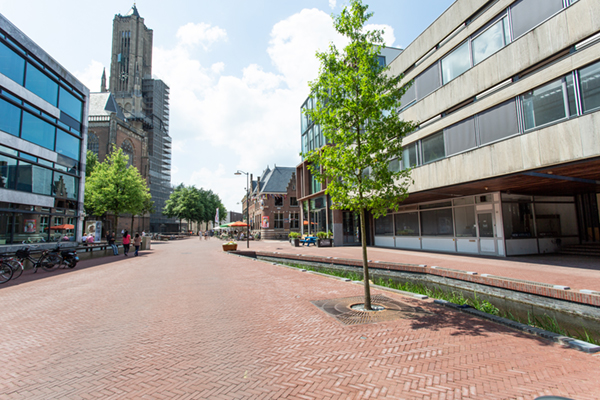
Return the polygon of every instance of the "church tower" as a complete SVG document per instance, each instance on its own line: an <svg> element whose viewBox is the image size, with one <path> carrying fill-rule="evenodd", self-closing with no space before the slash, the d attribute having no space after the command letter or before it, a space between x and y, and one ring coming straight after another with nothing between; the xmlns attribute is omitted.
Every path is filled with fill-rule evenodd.
<svg viewBox="0 0 600 400"><path fill-rule="evenodd" d="M145 26L144 21L134 4L125 16L119 14L114 17L113 24L112 49L109 86L109 90L115 97L128 118L136 119L143 117L142 84L142 79L152 79L152 57L153 31Z"/></svg>

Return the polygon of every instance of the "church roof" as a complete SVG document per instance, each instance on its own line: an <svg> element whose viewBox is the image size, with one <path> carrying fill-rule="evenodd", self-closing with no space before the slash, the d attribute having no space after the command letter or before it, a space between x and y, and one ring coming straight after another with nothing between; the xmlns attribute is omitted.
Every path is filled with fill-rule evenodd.
<svg viewBox="0 0 600 400"><path fill-rule="evenodd" d="M125 117L120 107L117 103L113 95L109 92L103 92L101 93L90 93L89 116L109 116L115 112L118 119L125 120Z"/></svg>
<svg viewBox="0 0 600 400"><path fill-rule="evenodd" d="M125 16L133 16L140 17L140 15L136 7L135 2L132 8L131 8Z"/></svg>

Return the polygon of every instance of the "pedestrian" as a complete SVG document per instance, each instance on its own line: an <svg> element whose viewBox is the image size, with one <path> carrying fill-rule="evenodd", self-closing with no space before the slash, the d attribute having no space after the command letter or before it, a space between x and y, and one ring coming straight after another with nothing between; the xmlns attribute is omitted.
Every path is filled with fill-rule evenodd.
<svg viewBox="0 0 600 400"><path fill-rule="evenodd" d="M136 233L134 240L134 244L135 250L134 256L138 256L139 249L142 241L142 237L140 237L139 233Z"/></svg>
<svg viewBox="0 0 600 400"><path fill-rule="evenodd" d="M115 233L113 230L112 235L110 231L108 231L106 237L108 244L112 247L113 251L113 253L116 257L118 254L118 248L115 244Z"/></svg>
<svg viewBox="0 0 600 400"><path fill-rule="evenodd" d="M131 242L131 235L125 230L123 234L123 238L124 256L126 256L127 258Z"/></svg>
<svg viewBox="0 0 600 400"><path fill-rule="evenodd" d="M145 237L145 231L142 231L142 232L141 236L144 237Z"/></svg>

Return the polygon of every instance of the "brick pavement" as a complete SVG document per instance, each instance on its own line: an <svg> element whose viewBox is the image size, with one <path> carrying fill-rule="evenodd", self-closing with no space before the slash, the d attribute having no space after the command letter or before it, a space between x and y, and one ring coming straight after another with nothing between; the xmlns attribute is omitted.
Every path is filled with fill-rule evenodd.
<svg viewBox="0 0 600 400"><path fill-rule="evenodd" d="M581 353L520 332L422 301L376 290L388 297L426 309L433 315L419 320L406 319L367 325L344 326L309 302L313 301L362 295L362 286L222 253L216 240L204 242L193 239L156 245L142 257L82 261L82 268L59 274L45 273L43 277L28 281L26 270L21 284L0 287L0 298L5 306L0 316L0 363L3 373L0 379L0 399L176 398L181 399L530 399L543 395L561 395L579 400L600 398L600 356Z"/></svg>

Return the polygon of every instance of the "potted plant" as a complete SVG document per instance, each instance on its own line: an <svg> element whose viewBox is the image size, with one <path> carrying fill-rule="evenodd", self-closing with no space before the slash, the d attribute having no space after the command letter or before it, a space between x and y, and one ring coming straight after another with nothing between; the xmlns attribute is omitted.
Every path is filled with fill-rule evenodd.
<svg viewBox="0 0 600 400"><path fill-rule="evenodd" d="M316 237L317 235L317 246L320 247L332 247L332 240L330 236L331 232L324 232L320 231L322 232L317 232Z"/></svg>
<svg viewBox="0 0 600 400"><path fill-rule="evenodd" d="M290 232L288 236L291 244L295 247L299 247L299 242L300 236L301 236L299 232Z"/></svg>
<svg viewBox="0 0 600 400"><path fill-rule="evenodd" d="M237 249L237 243L233 241L228 241L230 242L223 243L223 251L236 251Z"/></svg>

